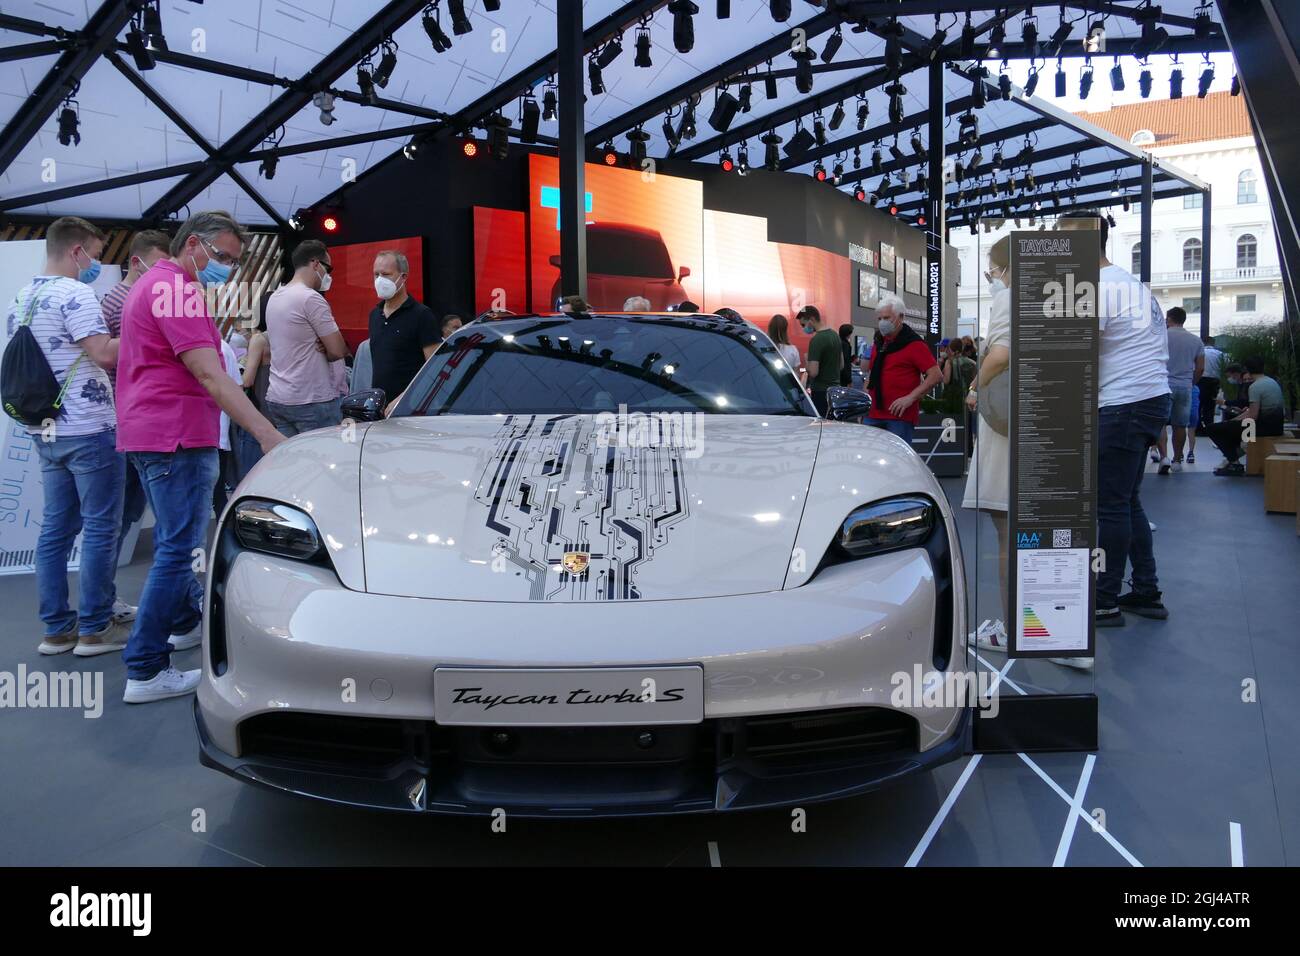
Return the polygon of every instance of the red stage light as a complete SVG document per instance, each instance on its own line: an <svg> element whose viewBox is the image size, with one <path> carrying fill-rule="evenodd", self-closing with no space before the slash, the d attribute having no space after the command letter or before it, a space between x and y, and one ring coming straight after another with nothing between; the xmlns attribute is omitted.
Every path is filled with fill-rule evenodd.
<svg viewBox="0 0 1300 956"><path fill-rule="evenodd" d="M322 226L325 231L333 233L339 228L339 221L333 216L326 216L322 221Z"/></svg>
<svg viewBox="0 0 1300 956"><path fill-rule="evenodd" d="M479 149L478 143L474 140L468 139L463 142L462 147L463 154L467 157L473 158L478 155Z"/></svg>
<svg viewBox="0 0 1300 956"><path fill-rule="evenodd" d="M918 225L922 226L926 226L926 217L922 214L918 216L916 221Z"/></svg>
<svg viewBox="0 0 1300 956"><path fill-rule="evenodd" d="M855 189L853 194L855 199L859 201L864 201L866 197L866 192L861 186Z"/></svg>
<svg viewBox="0 0 1300 956"><path fill-rule="evenodd" d="M734 162L729 158L724 158L721 162L721 169L725 172L731 172L734 168Z"/></svg>
<svg viewBox="0 0 1300 956"><path fill-rule="evenodd" d="M898 212L899 208L897 204L891 203L889 207L889 212L891 216L896 216Z"/></svg>
<svg viewBox="0 0 1300 956"><path fill-rule="evenodd" d="M613 151L606 151L603 158L604 162L607 166L612 166L616 165L618 159L617 154Z"/></svg>

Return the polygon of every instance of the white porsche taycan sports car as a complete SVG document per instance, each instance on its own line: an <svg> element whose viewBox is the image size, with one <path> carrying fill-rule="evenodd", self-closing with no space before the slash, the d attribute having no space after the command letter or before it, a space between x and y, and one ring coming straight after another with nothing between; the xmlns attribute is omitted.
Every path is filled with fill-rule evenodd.
<svg viewBox="0 0 1300 956"><path fill-rule="evenodd" d="M358 393L344 402L351 421L286 441L252 470L222 517L208 581L203 676L195 704L202 761L248 782L335 802L415 812L571 817L737 810L845 797L958 757L969 743L969 712L964 706L893 706L897 675L941 675L964 668L964 581L952 513L926 465L895 435L850 421L822 420L769 339L741 320L694 314L560 315L472 322L439 347L386 420L382 393ZM834 397L840 418L861 418L866 395L846 389Z"/></svg>

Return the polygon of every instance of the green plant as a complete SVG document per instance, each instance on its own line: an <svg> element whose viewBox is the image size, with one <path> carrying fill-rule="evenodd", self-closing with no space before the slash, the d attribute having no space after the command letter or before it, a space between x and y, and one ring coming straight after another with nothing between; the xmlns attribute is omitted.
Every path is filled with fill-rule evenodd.
<svg viewBox="0 0 1300 956"><path fill-rule="evenodd" d="M1300 393L1300 353L1297 349L1298 323L1294 320L1290 322L1239 324L1216 336L1216 344L1224 353L1224 364L1244 364L1248 358L1260 358L1264 363L1264 373L1276 379L1282 387L1288 406L1293 412L1297 407L1297 397ZM1236 389L1224 379L1225 398L1236 398Z"/></svg>

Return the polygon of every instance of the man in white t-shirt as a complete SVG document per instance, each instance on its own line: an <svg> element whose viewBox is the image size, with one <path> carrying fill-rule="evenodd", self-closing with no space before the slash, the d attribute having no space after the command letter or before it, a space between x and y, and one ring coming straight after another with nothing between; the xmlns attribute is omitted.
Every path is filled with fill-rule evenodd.
<svg viewBox="0 0 1300 956"><path fill-rule="evenodd" d="M1095 625L1118 626L1126 623L1120 609L1157 619L1166 619L1169 613L1161 601L1150 525L1139 499L1147 452L1170 417L1171 403L1167 363L1168 345L1164 312L1152 292L1131 274L1110 262L1105 254L1109 226L1098 211L1065 212L1058 221L1059 230L1100 228L1101 265L1097 304L1100 332L1098 405L1098 543L1106 563L1097 578ZM1125 568L1132 562L1131 591L1120 595Z"/></svg>
<svg viewBox="0 0 1300 956"><path fill-rule="evenodd" d="M44 637L38 648L41 654L59 654L70 650L79 656L93 656L124 648L129 631L124 624L134 617L135 608L122 604L115 610L115 570L126 461L116 449L116 417L112 389L105 370L116 366L119 340L111 336L90 283L98 276L106 234L82 218L64 217L54 221L46 232L46 262L43 271L19 291L7 313L7 331L11 337L19 325L28 324L55 378L63 390L59 415L44 425L26 428L40 456L44 509L35 562L40 617L44 624ZM69 607L67 562L78 531L82 531L78 611Z"/></svg>
<svg viewBox="0 0 1300 956"><path fill-rule="evenodd" d="M1214 423L1216 402L1221 385L1220 374L1223 363L1224 353L1215 347L1215 340L1213 336L1206 335L1201 338L1205 347L1204 356L1204 370L1197 384L1200 392L1200 416L1199 427L1205 429Z"/></svg>

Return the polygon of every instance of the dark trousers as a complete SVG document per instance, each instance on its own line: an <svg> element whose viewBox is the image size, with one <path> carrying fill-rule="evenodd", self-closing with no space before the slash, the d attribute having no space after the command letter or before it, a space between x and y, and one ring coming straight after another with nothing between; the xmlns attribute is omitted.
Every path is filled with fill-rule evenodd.
<svg viewBox="0 0 1300 956"><path fill-rule="evenodd" d="M1159 592L1151 529L1140 500L1140 488L1146 463L1146 452L1169 419L1171 400L1169 394L1128 404L1104 407L1099 410L1098 505L1098 543L1103 552L1104 568L1098 575L1096 602L1099 609L1116 607L1126 566L1132 564L1132 589L1144 595Z"/></svg>
<svg viewBox="0 0 1300 956"><path fill-rule="evenodd" d="M826 417L828 412L828 394L826 390L817 390L815 389L811 391L811 398L816 409L821 417Z"/></svg>
<svg viewBox="0 0 1300 956"><path fill-rule="evenodd" d="M1220 382L1218 378L1203 377L1198 381L1200 418L1199 429L1206 429L1214 424L1215 402L1220 389Z"/></svg>
<svg viewBox="0 0 1300 956"><path fill-rule="evenodd" d="M1243 453L1241 438L1245 421L1239 420L1227 420L1212 424L1201 431L1201 435L1210 439L1223 455L1228 463L1235 463Z"/></svg>

